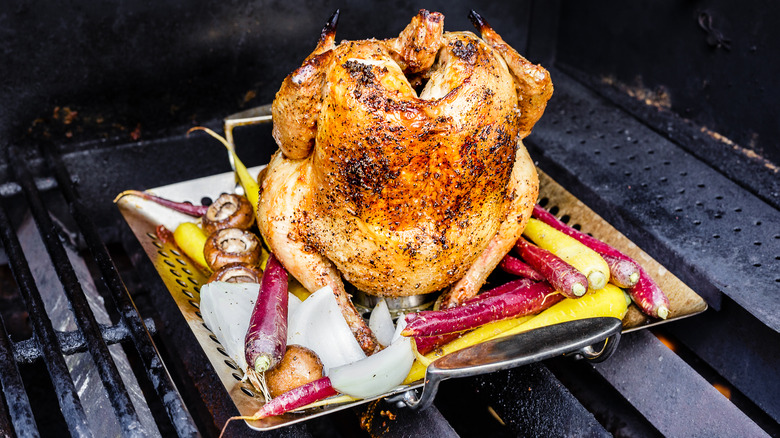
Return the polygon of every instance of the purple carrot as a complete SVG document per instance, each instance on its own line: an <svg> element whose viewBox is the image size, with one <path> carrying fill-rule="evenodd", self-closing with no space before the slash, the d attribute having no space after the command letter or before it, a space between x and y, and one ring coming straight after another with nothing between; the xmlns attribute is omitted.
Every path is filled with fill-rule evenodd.
<svg viewBox="0 0 780 438"><path fill-rule="evenodd" d="M464 305L476 303L490 297L500 295L520 288L529 286L535 282L527 278L521 278L506 283L489 290L481 293L467 300ZM448 333L440 335L428 336L415 336L414 339L417 349L420 354L425 354L445 344L450 342L460 336L460 333Z"/></svg>
<svg viewBox="0 0 780 438"><path fill-rule="evenodd" d="M459 337L461 333L449 333L432 336L414 336L415 347L420 354L424 355L443 345L448 343Z"/></svg>
<svg viewBox="0 0 780 438"><path fill-rule="evenodd" d="M499 295L521 288L529 286L535 282L527 278L521 278L519 279L513 280L489 290L481 293L465 301L464 304L470 304L478 302L490 297Z"/></svg>
<svg viewBox="0 0 780 438"><path fill-rule="evenodd" d="M513 275L526 278L537 281L544 280L544 276L531 266L517 258L507 253L499 264L499 266L503 271Z"/></svg>
<svg viewBox="0 0 780 438"><path fill-rule="evenodd" d="M558 294L550 295L554 291L548 283L540 282L472 303L467 303L462 306L435 311L423 311L406 315L407 324L401 334L405 336L431 336L462 331L472 329L487 323L513 317L517 317L538 312L563 298Z"/></svg>
<svg viewBox="0 0 780 438"><path fill-rule="evenodd" d="M605 260L610 270L610 281L620 288L629 288L633 286L638 282L640 275L639 267L633 260L620 258L613 255L601 254L603 259Z"/></svg>
<svg viewBox="0 0 780 438"><path fill-rule="evenodd" d="M121 198L127 195L134 195L154 202L158 204L182 213L195 217L201 217L206 214L209 206L198 206L188 202L178 202L169 200L149 193L136 190L126 190L119 194L114 200L115 203Z"/></svg>
<svg viewBox="0 0 780 438"><path fill-rule="evenodd" d="M632 299L643 312L655 318L665 319L669 316L670 303L666 295L640 265L639 268L640 273L638 282L627 290Z"/></svg>
<svg viewBox="0 0 780 438"><path fill-rule="evenodd" d="M252 416L242 416L230 417L224 425L220 434L220 438L224 435L228 425L231 421L239 419L253 421L273 416L280 415L337 394L339 394L333 387L328 377L321 378L289 390L268 401Z"/></svg>
<svg viewBox="0 0 780 438"><path fill-rule="evenodd" d="M288 273L272 253L269 258L261 280L260 290L251 316L248 330L245 339L245 356L247 364L258 374L273 368L280 362L286 349L288 300Z"/></svg>
<svg viewBox="0 0 780 438"><path fill-rule="evenodd" d="M559 220L553 215L537 204L534 208L532 215L541 221L578 240L582 243L604 256L612 256L633 262L639 270L639 281L633 286L626 290L642 312L650 316L663 319L668 317L670 304L668 298L655 282L637 262L613 247L595 238L570 227Z"/></svg>
<svg viewBox="0 0 780 438"><path fill-rule="evenodd" d="M515 244L515 248L520 254L523 259L535 269L540 272L553 287L567 297L572 298L577 298L585 294L588 288L588 281L585 275L569 264L549 251L530 243L521 237Z"/></svg>
<svg viewBox="0 0 780 438"><path fill-rule="evenodd" d="M339 394L333 387L328 377L321 378L297 387L279 395L266 403L254 414L253 419L259 419L283 414L284 413L304 406L334 395Z"/></svg>
<svg viewBox="0 0 780 438"><path fill-rule="evenodd" d="M556 229L576 239L585 245L602 255L610 255L621 258L632 260L628 256L606 243L571 227L561 221L538 204L536 204L533 209L532 216L539 220Z"/></svg>

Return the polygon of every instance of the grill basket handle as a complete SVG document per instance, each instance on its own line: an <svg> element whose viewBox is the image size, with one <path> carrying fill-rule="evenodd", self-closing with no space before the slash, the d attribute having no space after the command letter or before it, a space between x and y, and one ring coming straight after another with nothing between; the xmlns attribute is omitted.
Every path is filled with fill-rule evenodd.
<svg viewBox="0 0 780 438"><path fill-rule="evenodd" d="M432 362L427 368L421 395L417 395L416 388L387 398L387 401L399 407L409 407L416 410L424 410L432 404L441 381L451 378L468 377L509 369L563 355L567 355L599 362L608 358L615 350L619 341L622 322L618 318L600 317L566 322L536 329L504 338L496 339L479 344L451 353ZM599 344L603 345L599 351L592 347Z"/></svg>

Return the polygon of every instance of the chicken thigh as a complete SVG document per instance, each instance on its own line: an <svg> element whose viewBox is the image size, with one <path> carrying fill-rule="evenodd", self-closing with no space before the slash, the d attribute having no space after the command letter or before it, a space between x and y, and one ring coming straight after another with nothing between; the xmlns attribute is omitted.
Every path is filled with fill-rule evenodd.
<svg viewBox="0 0 780 438"><path fill-rule="evenodd" d="M540 117L553 90L548 71L527 61L501 39L475 12L470 16L483 37L467 32L443 32L443 15L422 10L396 39L334 42L337 14L327 23L315 51L284 81L273 103L273 135L279 148L261 177L261 195L258 207L258 225L270 247L289 272L311 291L330 285L359 343L368 354L377 348L376 341L344 289L343 279L372 296L398 297L443 291L442 306L454 306L474 295L521 234L538 195L536 170L521 141Z"/></svg>

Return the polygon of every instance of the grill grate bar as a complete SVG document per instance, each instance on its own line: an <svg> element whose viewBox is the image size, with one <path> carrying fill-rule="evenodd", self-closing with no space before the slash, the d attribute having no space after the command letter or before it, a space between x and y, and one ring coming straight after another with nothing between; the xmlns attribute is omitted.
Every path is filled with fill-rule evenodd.
<svg viewBox="0 0 780 438"><path fill-rule="evenodd" d="M98 323L90 308L85 295L57 232L56 228L28 170L27 165L21 158L22 153L11 148L11 168L24 192L34 219L57 274L63 286L76 322L84 335L87 345L124 433L128 436L145 436L145 432L122 379L108 349L106 342L102 339Z"/></svg>
<svg viewBox="0 0 780 438"><path fill-rule="evenodd" d="M57 336L64 355L70 355L87 351L86 341L79 330L64 332L57 332ZM21 363L30 364L41 358L41 352L37 343L33 340L30 339L18 342L13 345L13 357L17 363ZM109 326L100 324L101 335L108 345L111 345L124 342L128 340L130 336L129 332L124 324L121 323ZM147 319L143 321L153 335L156 332L153 320Z"/></svg>
<svg viewBox="0 0 780 438"><path fill-rule="evenodd" d="M4 395L14 429L25 432L17 434L21 436L38 437L39 433L35 423L30 402L27 396L21 376L13 355L13 345L5 327L2 317L0 317L0 366L3 371L0 375L0 387ZM0 430L10 429L10 425L4 424L6 415L1 415L0 420ZM0 408L4 404L0 403Z"/></svg>
<svg viewBox="0 0 780 438"><path fill-rule="evenodd" d="M46 160L53 171L61 191L80 230L90 251L95 259L105 282L118 309L122 322L127 329L143 362L149 378L162 402L171 421L179 436L200 436L193 420L164 365L154 344L149 329L154 327L143 320L131 299L125 285L117 271L113 261L101 239L93 222L79 198L66 168L59 156L51 150L52 144L46 144L43 148Z"/></svg>
<svg viewBox="0 0 780 438"><path fill-rule="evenodd" d="M47 316L43 302L21 247L18 237L14 234L12 225L3 205L0 205L0 238L9 260L9 265L29 313L30 322L39 345L67 426L71 435L87 437L92 436L87 424L86 415L78 397L76 389L67 367L53 327ZM21 429L16 432L21 433Z"/></svg>

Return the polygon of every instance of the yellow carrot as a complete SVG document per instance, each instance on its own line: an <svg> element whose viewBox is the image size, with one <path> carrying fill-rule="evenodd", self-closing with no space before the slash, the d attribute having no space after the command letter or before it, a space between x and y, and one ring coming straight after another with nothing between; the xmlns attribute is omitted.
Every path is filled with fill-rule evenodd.
<svg viewBox="0 0 780 438"><path fill-rule="evenodd" d="M574 320L596 317L613 317L621 319L625 316L630 300L622 290L611 284L607 284L605 287L577 299L565 299L545 310L524 323L506 331L497 334L494 338L509 336L536 328Z"/></svg>
<svg viewBox="0 0 780 438"><path fill-rule="evenodd" d="M302 286L294 277L290 276L289 278L288 291L294 295L299 299L303 301L309 297L312 294ZM266 259L269 257L265 255Z"/></svg>
<svg viewBox="0 0 780 438"><path fill-rule="evenodd" d="M403 384L408 384L416 381L424 377L426 368L429 363L443 356L473 345L480 343L516 326L520 325L534 317L532 316L525 316L517 318L502 320L489 323L464 334L458 338L423 356L414 362L412 367Z"/></svg>
<svg viewBox="0 0 780 438"><path fill-rule="evenodd" d="M602 289L609 279L609 267L605 260L596 252L575 239L536 219L530 218L522 234L531 240L538 246L551 252L571 265L587 277L590 289L595 290Z"/></svg>
<svg viewBox="0 0 780 438"><path fill-rule="evenodd" d="M233 159L236 173L241 184L245 192L247 198L251 203L256 215L259 198L259 186L255 178L253 178L246 167L238 157L232 144L227 141L226 139L207 127L194 127L189 130L188 133L196 130L200 130L204 131L222 143L227 148Z"/></svg>
<svg viewBox="0 0 780 438"><path fill-rule="evenodd" d="M410 384L424 377L427 366L431 362L445 355L488 340L508 336L540 327L572 320L594 317L613 317L622 319L627 311L629 300L622 290L613 285L609 284L603 288L576 299L565 299L545 310L537 315L493 322L485 325L465 334L459 338L424 356L415 361L403 384Z"/></svg>
<svg viewBox="0 0 780 438"><path fill-rule="evenodd" d="M173 233L175 242L186 255L203 269L207 269L207 264L204 255L204 248L207 238L205 232L195 224L190 222L182 222Z"/></svg>

